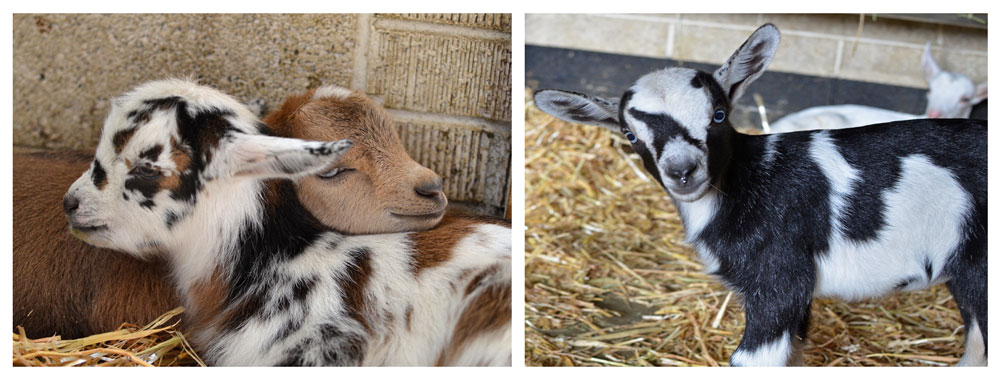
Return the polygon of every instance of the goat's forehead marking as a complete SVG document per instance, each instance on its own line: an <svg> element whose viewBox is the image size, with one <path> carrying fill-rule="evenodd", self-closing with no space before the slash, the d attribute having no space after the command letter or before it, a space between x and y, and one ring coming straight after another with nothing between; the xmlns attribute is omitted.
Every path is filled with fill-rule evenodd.
<svg viewBox="0 0 1000 380"><path fill-rule="evenodd" d="M630 127L640 140L653 142L658 132L650 122L650 117L665 117L663 124L675 125L686 131L685 139L704 141L707 137L707 127L711 120L712 110L720 101L713 96L712 86L707 86L702 77L703 73L688 68L668 68L647 75L639 79L630 90L631 96L623 102L622 122ZM710 84L715 84L709 75ZM642 114L646 117L636 117Z"/></svg>

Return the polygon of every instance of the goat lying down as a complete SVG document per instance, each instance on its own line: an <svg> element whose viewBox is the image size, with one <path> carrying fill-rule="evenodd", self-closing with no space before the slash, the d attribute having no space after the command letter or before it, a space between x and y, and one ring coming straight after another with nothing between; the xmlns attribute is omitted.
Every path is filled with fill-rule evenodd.
<svg viewBox="0 0 1000 380"><path fill-rule="evenodd" d="M820 129L839 129L904 120L927 118L968 118L972 111L972 107L986 99L988 95L988 86L986 82L976 85L967 77L961 74L944 71L938 65L931 54L929 42L924 48L921 58L921 64L929 87L927 95L927 106L923 115L916 115L868 106L851 104L819 106L807 108L785 116L770 125L768 133L776 133Z"/></svg>
<svg viewBox="0 0 1000 380"><path fill-rule="evenodd" d="M45 337L59 335L64 339L73 339L114 330L124 322L145 324L180 303L169 280L166 266L159 261L147 262L109 250L92 247L65 232L65 213L60 205L67 189L93 162L94 151L45 151L15 148L13 159L13 327L22 326L30 337ZM351 154L341 159L339 168L300 180L295 187L307 208L328 226L347 233L389 233L427 230L440 223L447 200L440 191L441 179L432 171L416 163L408 156L391 127L391 121L385 110L360 93L348 98L314 97L312 92L291 97L285 106L269 115L288 137L302 137L306 134L318 135L312 139L333 140L340 135L352 137L356 145ZM444 237L465 235L471 224L506 224L503 220L447 215L440 231L420 234ZM449 251L451 246L420 246L421 255L436 256L438 251ZM336 88L331 86L323 90L334 94ZM285 121L298 121L293 127ZM317 123L302 122L302 117ZM318 120L335 121L319 124Z"/></svg>
<svg viewBox="0 0 1000 380"><path fill-rule="evenodd" d="M216 90L185 81L171 80L147 83L114 100L92 166L70 187L63 202L72 233L93 245L122 251L137 257L164 256L185 307L193 342L208 362L215 365L510 365L510 278L511 231L508 227L446 217L440 228L422 233L348 236L328 228L301 204L292 180L319 173L326 175L351 146L351 141L318 142L271 136L271 129L258 121L242 104Z"/></svg>
<svg viewBox="0 0 1000 380"><path fill-rule="evenodd" d="M116 252L87 245L66 232L65 217L61 202L67 188L93 161L93 151L43 151L15 148L13 156L13 258L12 262L13 288L13 330L22 325L29 337L38 338L59 335L64 339L73 339L114 330L125 322L144 324L180 304L169 281L166 268L162 262L145 262Z"/></svg>
<svg viewBox="0 0 1000 380"><path fill-rule="evenodd" d="M801 363L801 346L808 330L811 299L816 296L857 300L901 290L915 290L945 281L959 308L966 328L966 350L960 365L985 365L987 357L987 134L985 121L962 119L911 120L851 129L809 131L755 136L736 133L726 116L737 98L761 74L775 53L780 37L776 26L764 24L713 74L686 68L666 68L641 77L619 100L557 90L540 90L534 94L538 108L566 121L604 126L620 132L629 140L648 171L670 194L684 223L686 235L709 271L742 295L747 324L742 341L730 360L730 364L775 366Z"/></svg>

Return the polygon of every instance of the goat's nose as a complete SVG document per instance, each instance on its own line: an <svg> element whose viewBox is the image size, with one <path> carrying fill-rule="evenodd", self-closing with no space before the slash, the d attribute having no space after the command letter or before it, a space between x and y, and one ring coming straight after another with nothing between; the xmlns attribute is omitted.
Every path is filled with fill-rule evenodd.
<svg viewBox="0 0 1000 380"><path fill-rule="evenodd" d="M70 214L78 208L80 203L78 198L72 195L66 195L63 200L63 206L65 213Z"/></svg>
<svg viewBox="0 0 1000 380"><path fill-rule="evenodd" d="M439 176L433 180L422 183L417 185L414 189L417 194L423 197L432 198L436 197L440 195L443 188L442 181Z"/></svg>
<svg viewBox="0 0 1000 380"><path fill-rule="evenodd" d="M667 176L678 182L682 185L687 185L693 172L697 169L697 163L691 162L686 162L680 164L676 166L670 167L667 172Z"/></svg>

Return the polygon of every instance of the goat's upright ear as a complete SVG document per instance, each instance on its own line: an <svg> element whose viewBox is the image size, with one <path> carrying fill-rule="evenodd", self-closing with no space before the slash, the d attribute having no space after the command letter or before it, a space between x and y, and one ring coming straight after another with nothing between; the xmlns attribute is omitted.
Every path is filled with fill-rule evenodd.
<svg viewBox="0 0 1000 380"><path fill-rule="evenodd" d="M214 175L220 177L237 176L259 178L279 178L294 179L317 172L336 162L353 144L349 139L330 142L311 141L262 135L235 133L224 138L213 161Z"/></svg>
<svg viewBox="0 0 1000 380"><path fill-rule="evenodd" d="M758 28L713 75L716 80L726 92L731 103L735 102L749 85L762 74L772 59L780 42L780 34L777 28L772 24L768 23Z"/></svg>
<svg viewBox="0 0 1000 380"><path fill-rule="evenodd" d="M621 130L618 118L619 104L618 100L604 98L599 96L584 94L561 90L543 89L535 92L534 99L536 106L543 111L564 121L605 127L617 132Z"/></svg>
<svg viewBox="0 0 1000 380"><path fill-rule="evenodd" d="M921 59L921 64L924 71L925 76L925 80L930 83L932 79L940 73L941 73L941 70L931 54L931 44L926 42Z"/></svg>
<svg viewBox="0 0 1000 380"><path fill-rule="evenodd" d="M976 86L974 96L969 103L974 105L979 103L987 99L988 95L988 82L984 82Z"/></svg>

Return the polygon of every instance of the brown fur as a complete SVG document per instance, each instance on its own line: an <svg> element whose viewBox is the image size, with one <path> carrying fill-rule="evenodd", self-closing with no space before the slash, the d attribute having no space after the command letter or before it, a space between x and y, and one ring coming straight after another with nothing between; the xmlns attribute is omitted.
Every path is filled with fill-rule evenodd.
<svg viewBox="0 0 1000 380"><path fill-rule="evenodd" d="M313 176L299 180L298 195L307 208L317 210L338 210L337 214L316 215L326 224L340 231L355 234L362 234L425 230L431 228L439 222L447 202L441 190L441 178L434 172L418 164L409 157L395 132L391 118L385 110L363 94L355 91L345 98L336 96L313 99L314 91L290 97L279 109L265 117L264 121L278 136L327 141L350 138L356 145L335 166L353 169L329 180ZM415 189L437 189L434 197L420 196Z"/></svg>
<svg viewBox="0 0 1000 380"><path fill-rule="evenodd" d="M88 168L94 153L81 151L43 152L15 149L13 162L13 323L24 327L30 337L60 335L64 338L75 338L116 329L123 322L145 324L180 304L168 280L165 266L160 263L145 263L117 252L91 247L69 234L65 215L61 206L64 192Z"/></svg>
<svg viewBox="0 0 1000 380"><path fill-rule="evenodd" d="M466 308L461 316L453 334L448 348L441 352L437 361L437 365L448 365L456 359L463 348L471 339L485 331L497 330L510 323L512 314L511 299L511 284L492 284L478 295ZM495 272L498 268L492 267L485 270L472 279L466 289L468 293L481 286L479 282L491 273Z"/></svg>
<svg viewBox="0 0 1000 380"><path fill-rule="evenodd" d="M358 321L362 324L366 331L372 333L371 326L364 316L365 302L365 295L373 269L371 265L370 258L366 256L357 258L354 268L348 272L350 275L348 279L341 284L344 293L343 297L348 310L352 318Z"/></svg>
<svg viewBox="0 0 1000 380"><path fill-rule="evenodd" d="M414 250L421 253L415 256L416 262L413 268L415 275L426 269L436 266L450 259L452 248L463 238L472 232L476 225L485 223L510 226L509 222L500 219L484 217L475 217L453 213L445 215L436 228L419 233L411 234L411 239L414 243Z"/></svg>
<svg viewBox="0 0 1000 380"><path fill-rule="evenodd" d="M136 126L131 128L125 129L117 132L114 136L112 141L113 141L114 150L116 154L120 154L129 141L136 131L137 130Z"/></svg>
<svg viewBox="0 0 1000 380"><path fill-rule="evenodd" d="M222 314L227 286L222 273L217 271L209 279L194 285L191 290L189 304L193 310L187 314L196 318L187 322L186 326L196 330L211 329L215 327L213 317Z"/></svg>
<svg viewBox="0 0 1000 380"><path fill-rule="evenodd" d="M159 183L160 188L163 189L176 190L180 185L180 174L189 168L191 161L190 157L176 140L171 137L171 159L174 163L176 167L176 171L164 176Z"/></svg>

